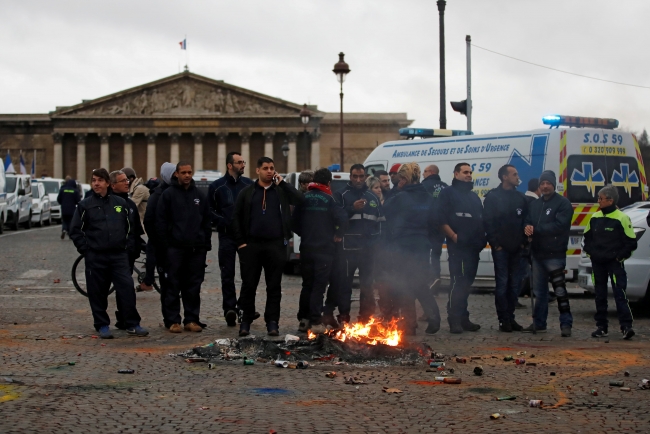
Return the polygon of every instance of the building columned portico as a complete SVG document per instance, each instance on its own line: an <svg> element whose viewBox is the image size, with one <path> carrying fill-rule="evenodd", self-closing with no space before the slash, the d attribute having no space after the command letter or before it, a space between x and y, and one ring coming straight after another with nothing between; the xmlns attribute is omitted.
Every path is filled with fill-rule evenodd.
<svg viewBox="0 0 650 434"><path fill-rule="evenodd" d="M32 150L36 151L37 175L47 175L61 178L69 175L83 182L88 182L92 169L103 167L112 170L131 166L143 178L156 177L163 162L189 161L195 170L208 169L226 171L226 154L237 150L247 162L246 176L254 176L257 158L268 156L274 159L278 172L294 172L338 163L337 123L335 117L309 106L312 115L307 125L303 125L300 118L302 106L188 72L185 72L134 88L72 106L60 107L46 115L0 115L0 151L17 159L21 150L30 165ZM381 142L398 138L398 129L411 123L404 113L352 113L346 121L346 167L362 158ZM289 146L288 156L283 156L282 145L286 140Z"/></svg>

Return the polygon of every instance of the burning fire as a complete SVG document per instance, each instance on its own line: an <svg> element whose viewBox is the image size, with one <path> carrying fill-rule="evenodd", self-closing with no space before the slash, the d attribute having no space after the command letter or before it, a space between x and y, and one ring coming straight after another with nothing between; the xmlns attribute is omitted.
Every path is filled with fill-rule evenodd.
<svg viewBox="0 0 650 434"><path fill-rule="evenodd" d="M350 324L344 323L344 328L341 330L334 330L327 332L330 337L342 341L351 340L371 345L383 344L390 346L398 346L401 340L402 333L398 328L397 319L393 319L388 324L383 324L373 317L366 323L358 323ZM318 336L310 331L308 331L308 339L314 339Z"/></svg>

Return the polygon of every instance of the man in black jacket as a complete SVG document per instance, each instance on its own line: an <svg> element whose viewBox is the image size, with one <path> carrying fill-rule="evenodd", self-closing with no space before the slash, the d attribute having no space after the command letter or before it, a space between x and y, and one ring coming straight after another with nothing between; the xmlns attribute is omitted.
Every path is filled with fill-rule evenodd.
<svg viewBox="0 0 650 434"><path fill-rule="evenodd" d="M214 181L209 188L209 198L213 221L217 226L219 241L218 257L221 276L223 301L222 305L225 318L228 326L232 327L236 326L237 314L237 300L235 284L235 272L237 245L228 229L231 223L234 208L238 195L244 188L253 183L251 179L243 176L246 164L239 152L229 152L226 157L227 170L225 176Z"/></svg>
<svg viewBox="0 0 650 434"><path fill-rule="evenodd" d="M504 332L520 331L524 328L515 321L515 311L522 274L521 260L524 241L524 220L527 210L527 204L525 196L516 189L520 182L517 170L514 166L507 164L499 169L498 174L501 184L496 188L487 193L484 200L484 212L483 217L487 239L490 245L493 258L496 285L495 290L495 302L499 323L499 330Z"/></svg>
<svg viewBox="0 0 650 434"><path fill-rule="evenodd" d="M304 332L311 328L313 333L322 333L326 330L323 323L330 324L334 322L333 311L323 311L323 297L331 276L336 244L342 242L342 235L347 226L347 217L340 205L334 201L330 187L333 174L326 168L321 168L314 173L313 182L308 185L308 191L304 195L304 202L296 206L292 217L293 231L301 237L300 247L301 263L301 269L303 280L302 290L300 296L298 318L300 322L299 330Z"/></svg>
<svg viewBox="0 0 650 434"><path fill-rule="evenodd" d="M212 231L209 206L205 196L194 184L192 167L190 163L181 161L177 165L170 187L163 192L158 202L156 222L157 241L166 252L163 268L167 274L169 286L165 291L163 310L164 325L173 333L181 333L180 297L182 296L184 312L183 324L186 331L201 332L205 325L200 322L200 290L205 274L207 251L212 249L211 240Z"/></svg>
<svg viewBox="0 0 650 434"><path fill-rule="evenodd" d="M549 291L548 287L549 279L555 289L560 317L561 337L570 337L573 320L570 310L569 300L565 282L564 271L566 264L566 252L568 244L573 213L573 208L568 199L555 192L556 180L554 172L545 170L539 177L539 185L542 195L539 199L530 202L525 222L525 233L528 237L532 237L533 277L533 288L535 300L535 309L533 313L533 323L522 331L529 332L545 333L547 328L548 304Z"/></svg>
<svg viewBox="0 0 650 434"><path fill-rule="evenodd" d="M444 241L444 236L437 228L431 239L432 249L431 247L430 261L432 274L431 279L430 286L434 293L439 289L441 273L440 259L442 252L442 248ZM442 181L439 175L439 168L435 165L430 165L425 168L423 174L424 178L422 182L422 185L433 199L433 204L434 210L438 205L438 199L441 191L449 186Z"/></svg>
<svg viewBox="0 0 650 434"><path fill-rule="evenodd" d="M109 328L110 319L106 311L108 304L108 292L112 282L115 287L117 306L122 315L128 333L139 336L145 336L149 333L140 326L140 317L136 308L136 302L129 262L129 253L133 252L136 242L133 226L134 219L130 213L126 201L112 193L109 187L110 178L108 173L104 168L93 170L91 183L93 192L92 196L79 202L70 227L70 236L80 254L85 255L86 281L89 300L96 330L103 339L114 338Z"/></svg>
<svg viewBox="0 0 650 434"><path fill-rule="evenodd" d="M486 240L483 222L483 209L481 201L477 194L473 192L472 169L468 163L458 163L454 170L454 177L451 187L445 188L440 192L436 211L437 217L437 224L446 237L449 257L449 267L451 282L451 288L447 305L449 327L452 333L461 333L465 331L478 331L480 326L469 321L468 302L469 292L475 278L479 262L479 254L486 244Z"/></svg>
<svg viewBox="0 0 650 434"><path fill-rule="evenodd" d="M303 199L303 194L287 183L283 179L275 170L273 159L261 156L257 163L258 180L241 191L236 202L229 231L238 246L242 284L238 306L242 313L239 335L244 336L250 334L250 327L255 318L255 302L256 292L263 268L265 274L267 298L264 316L269 336L279 336L282 272L287 259L287 244L292 235L290 205L298 205Z"/></svg>
<svg viewBox="0 0 650 434"><path fill-rule="evenodd" d="M353 164L350 170L350 181L346 187L334 194L335 199L344 209L349 220L347 229L344 233L339 260L341 275L338 280L339 321L349 322L352 287L355 271L359 269L360 289L360 304L358 322L365 322L374 314L376 308L373 287L373 270L374 250L380 234L381 205L378 198L370 192L365 182L366 175L364 166L360 164Z"/></svg>
<svg viewBox="0 0 650 434"><path fill-rule="evenodd" d="M61 218L62 224L61 239L65 239L65 234L69 232L70 223L73 217L78 203L82 200L81 195L77 189L77 185L75 180L67 176L65 183L60 189L57 197L57 201L61 207Z"/></svg>

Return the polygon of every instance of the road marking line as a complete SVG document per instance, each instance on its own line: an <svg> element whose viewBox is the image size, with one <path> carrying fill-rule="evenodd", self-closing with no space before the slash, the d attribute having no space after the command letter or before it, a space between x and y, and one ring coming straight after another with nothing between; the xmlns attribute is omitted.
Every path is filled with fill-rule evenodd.
<svg viewBox="0 0 650 434"><path fill-rule="evenodd" d="M49 227L36 229L32 229L23 231L15 231L15 232L2 235L0 235L0 238L16 235L21 234L27 234L32 232L36 232L40 231L53 229L55 228L59 228L59 226L51 226Z"/></svg>
<svg viewBox="0 0 650 434"><path fill-rule="evenodd" d="M51 270L32 269L25 272L18 277L21 279L37 279L42 278L46 276L52 272L52 270Z"/></svg>

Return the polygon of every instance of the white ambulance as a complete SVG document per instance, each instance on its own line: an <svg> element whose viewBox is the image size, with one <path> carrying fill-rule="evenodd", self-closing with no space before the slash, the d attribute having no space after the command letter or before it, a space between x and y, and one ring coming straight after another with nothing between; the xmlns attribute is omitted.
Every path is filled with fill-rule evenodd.
<svg viewBox="0 0 650 434"><path fill-rule="evenodd" d="M589 216L598 209L597 192L603 186L611 183L618 188L620 197L618 206L622 207L648 198L648 190L642 158L636 138L633 134L614 130L618 125L618 120L553 115L544 117L542 122L551 128L545 129L497 134L474 135L470 133L447 130L421 130L405 127L399 133L412 139L387 142L380 145L369 155L364 164L370 175L376 170L386 170L396 163L417 162L423 171L428 164L435 164L439 167L441 179L451 185L454 166L460 162L467 162L473 169L474 191L481 197L500 184L497 174L499 168L505 164L511 164L517 168L521 181L519 191L526 192L529 179L536 178L545 170L552 170L557 176L557 191L572 202L574 210L570 240L567 249L567 279L577 279L583 231ZM492 277L494 273L489 245L481 253L477 277ZM448 274L446 249L442 256L443 274ZM431 138L413 139L421 136L435 136Z"/></svg>

